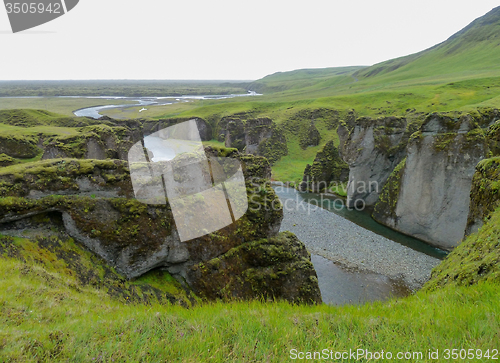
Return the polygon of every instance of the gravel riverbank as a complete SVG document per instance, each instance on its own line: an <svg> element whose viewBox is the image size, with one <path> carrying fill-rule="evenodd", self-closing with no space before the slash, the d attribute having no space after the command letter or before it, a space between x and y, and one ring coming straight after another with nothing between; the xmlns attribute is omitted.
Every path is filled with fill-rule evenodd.
<svg viewBox="0 0 500 363"><path fill-rule="evenodd" d="M361 227L344 218L322 208L307 204L310 208L303 205L297 197L297 193L294 189L279 188L277 194L284 205L284 217L280 231L290 231L296 234L310 252L324 257L349 269L355 269L382 274L392 279L402 280L410 289L415 290L421 287L423 283L429 279L432 268L439 264L440 260L416 251Z"/></svg>

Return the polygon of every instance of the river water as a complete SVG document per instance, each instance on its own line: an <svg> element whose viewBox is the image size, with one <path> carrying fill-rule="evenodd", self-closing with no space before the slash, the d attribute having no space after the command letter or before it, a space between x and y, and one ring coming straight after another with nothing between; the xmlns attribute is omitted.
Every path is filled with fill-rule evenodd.
<svg viewBox="0 0 500 363"><path fill-rule="evenodd" d="M360 304L377 300L386 300L393 297L403 297L410 294L411 290L402 279L392 278L380 273L375 273L353 268L349 269L326 258L312 253L311 259L318 276L318 281L324 303L335 305L352 304ZM434 248L420 241L397 232L379 224L373 220L368 212L350 210L345 207L339 198L312 193L302 193L290 188L286 188L276 185L272 185L283 204L289 199L294 200L299 199L304 201L313 208L321 207L366 229L365 233L382 236L414 250L417 255L423 254L441 259L445 256L446 252ZM307 233L303 241L308 246L306 239L316 238ZM284 207L285 220L289 212ZM341 226L331 225L332 230ZM291 229L296 228L294 223Z"/></svg>
<svg viewBox="0 0 500 363"><path fill-rule="evenodd" d="M77 117L88 117L97 119L103 116L100 112L107 109L124 108L128 108L140 106L160 106L183 102L190 102L193 100L218 100L239 97L258 96L262 95L251 91L246 94L214 95L181 96L153 97L108 97L104 96L98 97L93 97L91 98L110 100L116 100L118 104L101 106L101 105L80 109L73 112ZM130 101L137 102L130 105ZM125 104L122 102L128 102Z"/></svg>

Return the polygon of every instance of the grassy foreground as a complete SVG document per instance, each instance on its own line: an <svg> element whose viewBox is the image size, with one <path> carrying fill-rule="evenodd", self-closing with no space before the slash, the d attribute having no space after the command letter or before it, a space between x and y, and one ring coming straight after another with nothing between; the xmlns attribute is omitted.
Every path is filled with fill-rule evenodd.
<svg viewBox="0 0 500 363"><path fill-rule="evenodd" d="M372 352L423 352L425 358L428 350L461 349L498 349L500 326L498 315L500 309L500 286L489 283L480 284L475 288L449 287L433 292L421 292L409 298L359 306L292 306L283 302L237 302L230 304L215 303L202 305L188 309L176 306L152 304L148 306L129 304L111 299L102 292L89 293L50 285L36 274L23 274L23 263L4 258L0 264L0 310L0 358L4 361L36 362L40 361L161 362L182 362L225 361L244 362L259 361L280 362L290 360L290 350L295 349L302 352L327 350L343 351L366 349Z"/></svg>
<svg viewBox="0 0 500 363"><path fill-rule="evenodd" d="M490 264L485 276L484 264L498 258L498 239L497 227L486 224L478 233L470 237L434 271L434 281L410 297L362 305L330 306L298 306L280 301L269 301L193 303L167 274L146 277L130 282L117 279L114 272L102 266L99 261L70 240L55 249L21 238L2 237L0 260L0 361L5 362L226 362L282 362L301 357L300 352L316 352L316 359L335 361L335 352L350 352L346 361L367 361L365 352L393 354L393 361L431 362L446 361L447 349L463 349L462 354L473 354L474 358L459 361L490 361L479 358L479 354L493 356L500 340L500 286L498 278L498 264ZM157 299L151 294L148 299L140 296L150 291L149 285L187 302L179 304ZM466 263L463 271L459 268L464 248L471 249L468 259L476 261L473 269ZM71 258L61 261L61 249ZM476 278L454 279L450 277L466 275ZM407 353L406 358L397 359L398 352ZM439 358L429 357L429 352L437 352ZM448 266L456 266L448 272Z"/></svg>

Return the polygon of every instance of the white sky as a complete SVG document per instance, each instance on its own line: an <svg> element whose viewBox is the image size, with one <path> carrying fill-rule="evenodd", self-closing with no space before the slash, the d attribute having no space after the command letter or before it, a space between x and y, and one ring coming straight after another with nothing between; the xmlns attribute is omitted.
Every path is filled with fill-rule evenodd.
<svg viewBox="0 0 500 363"><path fill-rule="evenodd" d="M474 20L500 4L498 0L412 0L308 0L299 2L295 0L178 0L174 1L156 0L80 0L79 4L67 14L53 21L22 33L12 34L6 12L0 3L0 80L27 79L222 79L254 80L275 72L297 69L357 65L369 65L422 50L441 42Z"/></svg>

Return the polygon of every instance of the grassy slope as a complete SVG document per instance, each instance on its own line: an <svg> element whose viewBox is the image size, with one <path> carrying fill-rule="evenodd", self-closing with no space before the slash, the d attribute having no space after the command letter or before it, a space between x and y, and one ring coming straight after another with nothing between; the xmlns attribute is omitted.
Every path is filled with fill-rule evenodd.
<svg viewBox="0 0 500 363"><path fill-rule="evenodd" d="M57 259L46 251L42 253L32 246L29 250L33 257L26 262L0 255L0 360L29 362L50 361L118 361L221 362L225 361L244 362L259 361L280 362L289 360L290 350L309 351L362 349L397 352L439 350L442 355L445 348L497 349L500 326L498 315L500 311L500 284L494 282L482 283L469 287L451 285L432 291L421 291L407 298L356 306L292 306L283 302L237 302L229 304L213 303L198 305L190 309L153 302L147 305L129 302L128 296L110 297L105 288L78 284L67 267L58 265ZM29 243L17 238L16 244Z"/></svg>

